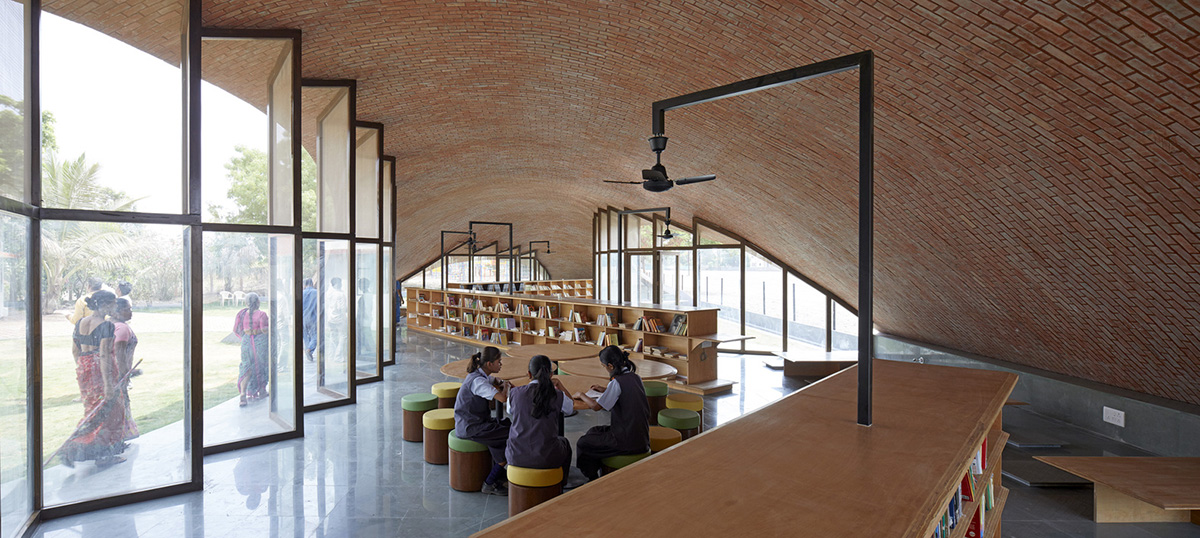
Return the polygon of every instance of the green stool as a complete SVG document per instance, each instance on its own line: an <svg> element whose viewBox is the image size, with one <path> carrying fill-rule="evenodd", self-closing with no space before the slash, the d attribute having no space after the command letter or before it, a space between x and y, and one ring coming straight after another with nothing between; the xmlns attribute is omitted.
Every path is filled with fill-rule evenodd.
<svg viewBox="0 0 1200 538"><path fill-rule="evenodd" d="M490 453L486 445L474 441L459 439L452 429L448 437L449 459L449 477L450 485L454 490L468 492L477 492L481 490L485 479L491 468L492 464Z"/></svg>
<svg viewBox="0 0 1200 538"><path fill-rule="evenodd" d="M632 464L645 458L651 456L651 451L639 454L621 455L608 457L601 459L603 474L607 474Z"/></svg>
<svg viewBox="0 0 1200 538"><path fill-rule="evenodd" d="M425 412L437 408L437 397L431 393L418 393L406 395L402 398L402 440L421 443L423 439L423 431L422 418Z"/></svg>
<svg viewBox="0 0 1200 538"><path fill-rule="evenodd" d="M691 437L699 434L700 421L700 417L698 413L694 411L686 409L664 409L658 413L658 421L659 425L677 430L681 433L682 440L686 440Z"/></svg>
<svg viewBox="0 0 1200 538"><path fill-rule="evenodd" d="M666 383L661 381L643 381L646 396L650 411L649 420L650 425L658 425L657 418L658 412L667 408L667 397L669 393L669 389Z"/></svg>

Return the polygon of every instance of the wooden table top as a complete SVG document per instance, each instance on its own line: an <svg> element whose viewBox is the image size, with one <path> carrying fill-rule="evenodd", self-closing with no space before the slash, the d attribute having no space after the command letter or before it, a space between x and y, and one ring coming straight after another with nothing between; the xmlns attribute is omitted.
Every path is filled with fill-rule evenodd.
<svg viewBox="0 0 1200 538"><path fill-rule="evenodd" d="M874 425L865 428L856 423L857 365L762 408L614 473L543 503L478 533L483 536L593 535L600 529L614 536L696 537L717 536L925 536L931 523L944 511L949 492L960 482L966 466L996 420L1018 377L1010 373L876 360L873 364Z"/></svg>
<svg viewBox="0 0 1200 538"><path fill-rule="evenodd" d="M1200 510L1200 462L1200 457L1096 457L1040 456L1036 459L1093 482L1102 484L1146 503L1168 510Z"/></svg>
<svg viewBox="0 0 1200 538"><path fill-rule="evenodd" d="M610 375L598 359L593 361L580 360L563 362L559 366L560 370L565 373L577 376L585 376L608 380ZM661 379L672 379L678 372L676 368L661 362L642 359L630 359L637 367L636 373L644 380ZM604 380L603 384L608 382Z"/></svg>
<svg viewBox="0 0 1200 538"><path fill-rule="evenodd" d="M592 377L564 375L555 376L572 395L578 392L585 392L590 389L592 384L603 384L602 381ZM573 400L573 405L575 410L583 410L588 408L587 404L581 400ZM529 382L528 378L511 379L511 383L516 386L522 386Z"/></svg>
<svg viewBox="0 0 1200 538"><path fill-rule="evenodd" d="M809 350L797 350L799 351L779 352L773 352L773 354L788 361L799 362L818 362L841 363L857 363L858 359L858 351L838 351L828 352Z"/></svg>
<svg viewBox="0 0 1200 538"><path fill-rule="evenodd" d="M528 362L512 358L501 358L501 371L493 375L493 377L505 380L510 380L527 377L528 373ZM445 375L461 379L465 379L470 361L470 358L461 360L454 361L442 366L439 370Z"/></svg>
<svg viewBox="0 0 1200 538"><path fill-rule="evenodd" d="M601 348L595 346L569 343L552 343L544 344L513 346L506 352L509 356L527 360L536 355L545 355L553 361L565 361L592 358L597 358Z"/></svg>

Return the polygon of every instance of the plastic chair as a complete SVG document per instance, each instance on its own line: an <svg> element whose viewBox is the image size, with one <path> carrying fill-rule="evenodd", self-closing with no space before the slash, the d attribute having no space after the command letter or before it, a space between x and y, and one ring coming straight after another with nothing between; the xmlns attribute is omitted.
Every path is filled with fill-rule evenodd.
<svg viewBox="0 0 1200 538"><path fill-rule="evenodd" d="M228 291L220 291L221 303L222 307L226 305L227 301L233 301L236 306L236 300L234 294Z"/></svg>
<svg viewBox="0 0 1200 538"><path fill-rule="evenodd" d="M236 306L244 303L246 294L242 291L233 292L234 305Z"/></svg>

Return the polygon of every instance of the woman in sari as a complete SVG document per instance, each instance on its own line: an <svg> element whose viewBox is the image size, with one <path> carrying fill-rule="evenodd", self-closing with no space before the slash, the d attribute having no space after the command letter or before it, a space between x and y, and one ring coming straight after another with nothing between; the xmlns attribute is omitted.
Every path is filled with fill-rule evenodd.
<svg viewBox="0 0 1200 538"><path fill-rule="evenodd" d="M76 365L76 374L84 406L84 417L59 451L63 464L72 468L75 461L95 460L97 466L104 467L125 461L119 454L125 449L125 407L122 403L121 371L114 356L114 324L105 317L115 313L116 297L112 292L99 290L86 299L86 306L93 312L77 322L74 329L72 350Z"/></svg>
<svg viewBox="0 0 1200 538"><path fill-rule="evenodd" d="M266 386L268 381L268 341L269 317L259 309L260 297L252 292L246 295L247 307L239 311L235 319L234 333L241 338L241 359L238 382L240 397L240 406L246 406L249 399L258 399L267 396Z"/></svg>
<svg viewBox="0 0 1200 538"><path fill-rule="evenodd" d="M131 303L124 297L116 299L115 314L109 317L114 326L114 357L118 370L118 377L139 375L140 370L132 370L133 360L138 340L135 334L127 323L133 317ZM124 423L125 441L139 437L139 430L132 416L127 383L118 394L122 401L125 416Z"/></svg>

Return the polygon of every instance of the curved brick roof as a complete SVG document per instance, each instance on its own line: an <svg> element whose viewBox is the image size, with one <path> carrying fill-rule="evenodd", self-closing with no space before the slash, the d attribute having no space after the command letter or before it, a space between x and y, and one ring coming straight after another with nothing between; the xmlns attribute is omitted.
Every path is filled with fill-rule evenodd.
<svg viewBox="0 0 1200 538"><path fill-rule="evenodd" d="M887 332L1200 405L1200 201L1200 72L1200 13L1184 1L879 3L694 1L310 2L275 0L205 0L203 18L208 27L302 29L305 77L358 79L358 118L386 124L386 153L396 156L399 190L397 271L404 274L436 255L439 229L462 229L471 220L517 221L517 240L550 239L555 254L541 257L556 277L590 276L590 217L598 206L672 206L681 221L695 214L744 235L852 303L856 302L855 75L848 73L667 113L667 165L674 176L713 172L720 180L658 194L600 183L602 179L633 179L653 159L646 146L653 101L866 49L876 52L876 323Z"/></svg>

